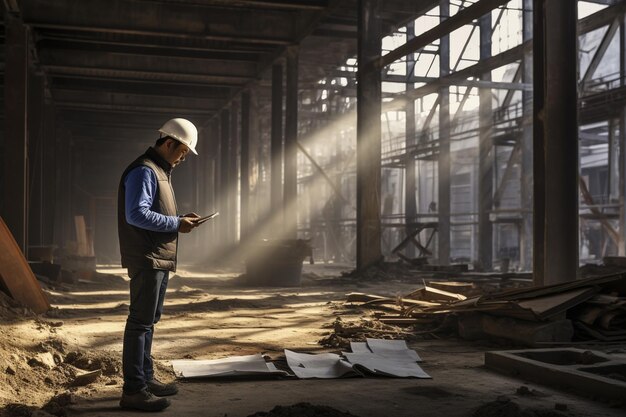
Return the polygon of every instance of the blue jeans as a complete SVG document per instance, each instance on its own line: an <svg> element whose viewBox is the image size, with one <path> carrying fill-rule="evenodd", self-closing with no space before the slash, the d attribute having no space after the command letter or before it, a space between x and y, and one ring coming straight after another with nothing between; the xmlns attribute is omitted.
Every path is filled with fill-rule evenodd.
<svg viewBox="0 0 626 417"><path fill-rule="evenodd" d="M160 319L170 271L149 269L143 270L129 269L130 285L130 302L129 313L126 323L123 342L123 370L124 384L123 389L125 393L130 394L137 392L146 387L146 381L152 380L154 376L151 352L154 326Z"/></svg>

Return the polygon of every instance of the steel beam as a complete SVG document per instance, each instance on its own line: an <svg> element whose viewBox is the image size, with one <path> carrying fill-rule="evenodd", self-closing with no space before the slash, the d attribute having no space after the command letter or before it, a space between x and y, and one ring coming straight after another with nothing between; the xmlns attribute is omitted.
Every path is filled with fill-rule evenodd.
<svg viewBox="0 0 626 417"><path fill-rule="evenodd" d="M615 33L617 33L620 26L620 20L618 16L611 23L608 28L601 42L592 58L590 63L582 78L583 88L585 83L587 83L591 80L593 76L604 56L614 37Z"/></svg>
<svg viewBox="0 0 626 417"><path fill-rule="evenodd" d="M236 78L252 78L256 76L256 62L227 61L217 58L206 59L202 58L192 58L171 56L166 59L156 56L141 55L133 53L120 53L105 51L99 51L93 48L84 50L58 49L53 50L44 48L38 50L39 61L43 66L58 67L71 67L146 72L166 73L205 76L226 76Z"/></svg>
<svg viewBox="0 0 626 417"><path fill-rule="evenodd" d="M150 80L123 80L88 78L76 78L60 76L48 77L48 84L52 90L65 90L102 93L102 92L113 93L122 93L134 95L151 96L164 96L181 98L202 99L219 99L223 101L231 97L232 93L232 88L225 86L209 86L201 84L174 84L154 82Z"/></svg>
<svg viewBox="0 0 626 417"><path fill-rule="evenodd" d="M181 114L188 118L195 115L199 117L217 109L216 107L203 109L195 108L168 107L160 106L156 103L149 106L143 105L103 104L87 102L68 101L57 103L57 106L62 109L86 110L108 112L125 112L131 114L153 114L157 113L172 114L172 113Z"/></svg>
<svg viewBox="0 0 626 417"><path fill-rule="evenodd" d="M175 71L164 72L154 71L147 69L138 70L109 67L103 68L54 65L42 65L48 74L55 76L60 75L70 78L90 78L119 79L128 80L139 79L150 80L151 82L186 83L197 83L207 85L233 86L232 87L240 86L251 79L251 77L241 75L223 74L195 74L183 73Z"/></svg>
<svg viewBox="0 0 626 417"><path fill-rule="evenodd" d="M580 20L578 23L578 34L581 35L592 31L609 24L616 18L614 17L623 15L626 8L626 2L622 1L619 3L601 10Z"/></svg>
<svg viewBox="0 0 626 417"><path fill-rule="evenodd" d="M479 156L478 205L479 209L478 222L478 261L484 270L492 270L493 252L493 228L490 218L490 214L493 208L494 153L495 153L492 139L493 127L492 91L488 89L479 89ZM492 23L491 14L486 14L479 19L480 35L480 59L484 60L491 57L492 41ZM491 72L481 73L481 80L491 82Z"/></svg>
<svg viewBox="0 0 626 417"><path fill-rule="evenodd" d="M436 93L442 86L455 85L456 82L465 80L469 77L478 76L493 69L506 65L521 59L524 50L531 47L531 43L528 42L512 48L499 54L478 62L471 66L450 74L449 71L445 77L441 77L437 80L412 90L407 91L406 97L416 99L431 94Z"/></svg>
<svg viewBox="0 0 626 417"><path fill-rule="evenodd" d="M4 96L5 117L4 153L2 216L13 235L18 245L25 255L28 244L28 225L27 210L28 204L27 125L28 119L27 112L28 58L28 38L27 29L19 19L13 15L5 12L4 17L5 41Z"/></svg>
<svg viewBox="0 0 626 417"><path fill-rule="evenodd" d="M285 237L289 239L297 239L297 216L298 212L297 195L297 152L298 130L298 56L299 52L296 46L288 49L286 63L286 99L284 159L284 177L283 208Z"/></svg>
<svg viewBox="0 0 626 417"><path fill-rule="evenodd" d="M379 67L375 64L381 55L381 23L377 15L381 2L377 0L358 0L358 34L357 115L357 240L356 244L357 262L357 269L362 270L381 260L382 256L381 247L380 197L381 191L381 76Z"/></svg>
<svg viewBox="0 0 626 417"><path fill-rule="evenodd" d="M557 2L546 0L534 0L533 10L534 16L534 106L533 110L534 132L534 210L535 216L534 251L534 281L536 285L545 285L575 280L577 276L579 254L578 233L579 170L577 108L577 2Z"/></svg>
<svg viewBox="0 0 626 417"><path fill-rule="evenodd" d="M215 6L226 7L235 7L259 11L260 10L274 9L297 10L322 10L328 7L328 0L302 0L294 1L276 0L272 1L266 0L182 0L134 0L152 3L160 3L169 4L173 3L184 4L192 4L201 7Z"/></svg>
<svg viewBox="0 0 626 417"><path fill-rule="evenodd" d="M441 21L439 25L432 29L425 32L408 42L380 58L378 64L381 68L409 54L417 51L422 48L459 28L488 13L492 10L504 4L508 3L509 0L481 0L468 7L461 10L453 16ZM440 10L440 15L444 15Z"/></svg>
<svg viewBox="0 0 626 417"><path fill-rule="evenodd" d="M125 47L159 51L165 49L174 50L174 55L183 55L194 52L200 54L212 52L236 54L259 53L265 54L271 53L276 46L259 44L248 44L244 42L222 41L207 39L194 39L171 37L165 34L157 35L158 34L144 35L133 33L85 32L77 32L73 30L37 28L37 39L38 43L51 41L56 42L69 42L70 45L78 43L90 45L95 45L94 48L104 48L108 47L121 48Z"/></svg>
<svg viewBox="0 0 626 417"><path fill-rule="evenodd" d="M56 88L52 90L52 95L56 103L83 103L88 107L92 105L127 106L142 108L143 107L148 108L152 107L156 104L161 108L198 110L207 109L215 109L219 107L224 99L214 98L194 98L152 94L138 94L126 92L88 91L64 88Z"/></svg>
<svg viewBox="0 0 626 417"><path fill-rule="evenodd" d="M444 86L439 89L440 102L439 113L439 143L438 166L438 200L437 204L438 212L438 260L440 264L447 265L450 260L451 250L450 246L451 202L451 170L450 147L450 121L449 98L449 87ZM450 69L450 43L449 34L440 38L440 77L448 77ZM440 0L440 18L442 22L449 16L449 0Z"/></svg>
<svg viewBox="0 0 626 417"><path fill-rule="evenodd" d="M85 52L91 55L96 54L111 54L140 56L163 59L178 59L207 60L238 63L256 63L263 52L259 51L242 51L226 49L191 47L175 47L145 44L125 42L113 42L95 38L67 38L56 34L43 31L44 35L38 34L37 48L39 52L47 55L70 54Z"/></svg>
<svg viewBox="0 0 626 417"><path fill-rule="evenodd" d="M36 27L82 31L153 35L193 39L211 39L229 41L244 41L250 43L280 45L285 45L290 43L296 32L295 20L293 12L287 11L263 11L263 19L258 19L258 11L242 10L235 13L228 9L199 7L188 4L162 4L151 2L131 2L119 0L84 0L77 2L70 0L60 0L53 2L42 0L32 0L21 3L21 10L25 23Z"/></svg>

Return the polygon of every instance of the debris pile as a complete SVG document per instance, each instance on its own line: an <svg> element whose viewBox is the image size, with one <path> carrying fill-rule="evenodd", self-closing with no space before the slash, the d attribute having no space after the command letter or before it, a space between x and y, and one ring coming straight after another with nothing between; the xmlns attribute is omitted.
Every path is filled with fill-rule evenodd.
<svg viewBox="0 0 626 417"><path fill-rule="evenodd" d="M349 293L346 300L348 306L373 309L373 321L350 327L339 321L333 325L335 332L319 342L325 346L342 347L351 340L362 340L364 330L392 334L432 335L450 330L450 321L453 317L457 322L457 331L460 336L467 339L479 339L489 337L508 339L520 344L533 346L545 343L561 343L576 340L624 341L626 336L626 273L622 270L606 275L594 276L560 284L536 287L527 286L530 282L503 280L500 290L490 285L483 289L480 282L422 280L424 284L406 295L386 296L361 293Z"/></svg>

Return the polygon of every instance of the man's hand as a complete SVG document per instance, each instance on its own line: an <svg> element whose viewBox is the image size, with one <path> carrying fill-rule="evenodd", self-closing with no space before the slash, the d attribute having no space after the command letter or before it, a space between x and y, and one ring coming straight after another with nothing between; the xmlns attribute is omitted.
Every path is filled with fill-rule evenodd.
<svg viewBox="0 0 626 417"><path fill-rule="evenodd" d="M180 219L179 232L182 233L187 233L191 232L194 228L198 226L198 225L199 224L194 221L195 218L200 217L196 215L195 217L189 217L185 216Z"/></svg>

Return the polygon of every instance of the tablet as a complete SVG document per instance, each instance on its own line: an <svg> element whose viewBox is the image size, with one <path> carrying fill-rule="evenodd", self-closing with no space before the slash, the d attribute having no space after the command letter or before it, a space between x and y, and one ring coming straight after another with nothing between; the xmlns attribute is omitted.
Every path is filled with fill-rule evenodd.
<svg viewBox="0 0 626 417"><path fill-rule="evenodd" d="M215 212L207 216L201 217L195 220L194 219L194 223L201 224L207 221L208 220L213 218L219 215L219 212Z"/></svg>

